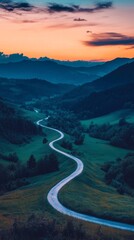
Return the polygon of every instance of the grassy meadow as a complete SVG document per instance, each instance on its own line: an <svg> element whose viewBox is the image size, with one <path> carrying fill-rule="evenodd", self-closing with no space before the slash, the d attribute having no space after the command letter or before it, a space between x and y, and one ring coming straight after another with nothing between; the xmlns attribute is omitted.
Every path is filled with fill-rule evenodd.
<svg viewBox="0 0 134 240"><path fill-rule="evenodd" d="M115 188L106 185L104 181L104 172L100 168L103 163L114 160L119 157L122 157L128 153L128 151L123 149L116 148L109 145L104 141L92 138L86 135L85 141L84 145L75 150L79 151L79 155L82 160L84 164L84 171L79 177L75 179L61 190L60 195L60 199L63 204L68 207L80 212L106 218L112 218L119 221L134 221L134 213L133 198L129 196L125 195L121 195L117 193Z"/></svg>
<svg viewBox="0 0 134 240"><path fill-rule="evenodd" d="M44 144L42 143L43 139L43 136L35 136L34 138L33 136L29 143L15 145L10 143L5 140L2 139L0 143L0 152L6 155L10 154L11 153L16 152L21 162L25 163L29 158L31 154L35 154L33 155L38 159L45 155L46 154L50 153L51 150L49 149L48 144ZM39 115L33 111L21 110L18 109L20 108L16 108L17 111L21 111L21 115L30 120L34 122L35 122L38 120L43 118L44 116L43 114L39 113ZM52 134L48 134L48 141L49 141L55 137L56 137L56 133L52 132ZM2 163L7 164L7 162L6 161L2 161ZM47 136L47 130L44 130L44 131Z"/></svg>
<svg viewBox="0 0 134 240"><path fill-rule="evenodd" d="M120 119L124 118L129 122L131 123L132 122L133 124L134 120L134 113L132 109L125 109L127 110L122 110L110 113L110 114L95 118L88 120L83 120L82 122L83 126L88 127L91 122L94 122L96 124L102 124L107 123L114 124L118 123Z"/></svg>
<svg viewBox="0 0 134 240"><path fill-rule="evenodd" d="M47 194L48 192L54 184L70 174L75 168L75 163L60 155L56 155L58 156L58 160L60 164L60 170L56 172L48 174L38 176L30 178L31 184L11 192L7 193L0 197L0 229L7 228L13 223L15 219L19 219L24 220L32 214L39 215L48 218L53 218L53 213L55 216L60 215L50 207L47 201ZM2 153L8 155L9 153L16 152L21 162L24 163L28 160L29 156L33 153L37 160L45 155L51 153L52 151L49 146L49 142L59 136L56 132L44 129L48 142L45 144L42 143L44 137L40 136L35 137L27 144L17 145L11 144L5 141L1 141L0 145ZM38 114L34 112L30 111L24 111L23 113L26 118L31 120L35 122L40 119L44 117L44 115L40 113ZM2 164L9 164L5 161L1 161Z"/></svg>
<svg viewBox="0 0 134 240"><path fill-rule="evenodd" d="M134 210L133 199L131 196L118 194L115 188L112 187L105 184L104 179L104 173L101 169L101 165L106 162L116 160L117 157L123 158L130 150L119 148L109 145L107 141L102 140L93 138L86 134L84 144L78 147L75 146L76 151L84 164L84 170L82 174L62 189L60 193L60 199L62 203L68 207L80 212L106 218L113 219L118 221L129 222L134 222ZM121 110L101 117L89 120L83 121L81 122L86 129L92 121L97 124L102 124L108 122L112 124L116 123L125 116L127 121L134 122L134 113L130 110Z"/></svg>

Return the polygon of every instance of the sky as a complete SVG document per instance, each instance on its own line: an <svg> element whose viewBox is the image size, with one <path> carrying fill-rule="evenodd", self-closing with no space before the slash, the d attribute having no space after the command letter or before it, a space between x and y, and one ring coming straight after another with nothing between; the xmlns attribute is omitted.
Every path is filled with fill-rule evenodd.
<svg viewBox="0 0 134 240"><path fill-rule="evenodd" d="M134 57L134 0L56 0L0 0L0 28L1 32L0 37L0 51L6 54L18 53L22 53L27 56L39 58L40 57L46 57L63 60L81 60L102 61L113 59L117 57L127 57L131 58Z"/></svg>

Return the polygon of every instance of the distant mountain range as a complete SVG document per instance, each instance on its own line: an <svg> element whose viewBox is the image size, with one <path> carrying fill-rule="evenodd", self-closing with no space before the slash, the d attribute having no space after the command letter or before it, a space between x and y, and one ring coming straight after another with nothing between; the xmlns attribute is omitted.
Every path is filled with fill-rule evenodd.
<svg viewBox="0 0 134 240"><path fill-rule="evenodd" d="M25 60L26 60L30 59L22 54L15 53L13 54L7 55L2 52L0 52L0 64L3 63L17 62Z"/></svg>
<svg viewBox="0 0 134 240"><path fill-rule="evenodd" d="M71 61L67 60L65 61L53 59L51 59L47 57L34 58L30 58L26 56L25 56L22 54L16 53L8 55L7 55L2 52L0 52L0 63L7 63L14 62L18 62L26 60L39 61L52 61L62 65L74 67L86 67L95 66L103 63L104 62L96 61L82 61L84 60Z"/></svg>
<svg viewBox="0 0 134 240"><path fill-rule="evenodd" d="M102 76L103 76L113 71L119 67L125 64L130 63L134 61L134 58L128 59L130 58L117 58L115 59L114 59L110 61L106 62L102 64L86 68L84 67L78 68L78 69L81 73L90 74L95 74L101 77Z"/></svg>
<svg viewBox="0 0 134 240"><path fill-rule="evenodd" d="M44 57L46 58L40 58L37 60L41 61L50 60L48 61L53 61L59 64L72 67L91 67L103 64L105 62L91 61L84 61L80 60L74 61L68 61L68 60L66 61L51 59Z"/></svg>
<svg viewBox="0 0 134 240"><path fill-rule="evenodd" d="M66 66L55 63L57 62L49 61L38 61L24 60L24 61L13 63L0 64L0 75L1 77L10 78L23 79L27 79L38 78L44 80L44 79L49 81L53 83L60 83L77 84L75 85L81 84L87 82L91 80L97 79L98 76L94 75L91 74L89 78L89 75L84 73L80 73L76 68Z"/></svg>
<svg viewBox="0 0 134 240"><path fill-rule="evenodd" d="M71 62L67 61L52 60L47 58L34 59L30 59L20 54L14 54L7 56L2 53L0 55L0 77L8 78L21 79L27 79L38 78L40 79L49 81L53 83L63 83L79 85L84 84L84 83L93 81L106 74L114 70L123 64L132 62L134 59L122 58L115 59L111 61L105 63L99 62L97 66L97 63L80 61ZM87 67L76 67L79 66L83 66L83 65Z"/></svg>

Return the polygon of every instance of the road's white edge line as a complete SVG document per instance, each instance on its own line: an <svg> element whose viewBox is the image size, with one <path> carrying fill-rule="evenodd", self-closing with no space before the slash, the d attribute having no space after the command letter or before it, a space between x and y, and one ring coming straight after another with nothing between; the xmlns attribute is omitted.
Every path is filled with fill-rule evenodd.
<svg viewBox="0 0 134 240"><path fill-rule="evenodd" d="M84 166L81 160L80 159L62 151L56 148L55 148L53 144L64 138L64 134L60 131L56 129L49 127L46 126L40 123L45 119L42 119L36 122L38 126L44 127L51 130L58 132L60 135L60 137L55 140L51 141L49 144L50 148L51 148L55 151L69 158L74 160L77 164L77 168L76 169L72 174L65 178L54 186L49 192L47 196L48 201L52 207L61 213L75 218L89 222L114 228L122 230L126 230L129 231L134 232L134 225L127 224L109 220L99 218L84 214L78 213L69 209L65 207L59 202L58 197L59 191L69 182L77 176L81 174L83 170Z"/></svg>

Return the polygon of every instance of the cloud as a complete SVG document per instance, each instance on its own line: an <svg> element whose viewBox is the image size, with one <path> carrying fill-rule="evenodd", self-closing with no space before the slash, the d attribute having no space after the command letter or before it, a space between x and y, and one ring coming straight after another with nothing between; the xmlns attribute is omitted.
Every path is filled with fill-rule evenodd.
<svg viewBox="0 0 134 240"><path fill-rule="evenodd" d="M134 37L129 36L114 32L105 32L107 33L96 34L92 34L92 40L87 41L83 41L83 44L87 46L107 46L124 45L128 45L133 46L134 44Z"/></svg>
<svg viewBox="0 0 134 240"><path fill-rule="evenodd" d="M47 8L48 12L52 13L57 12L75 12L77 8L78 9L80 7L75 5L67 6L60 4L54 3L50 3Z"/></svg>
<svg viewBox="0 0 134 240"><path fill-rule="evenodd" d="M107 9L112 8L112 5L113 7L112 1L108 1L104 2L101 2L97 3L91 8L85 7L87 8L82 7L79 5L66 5L54 3L50 3L47 8L47 11L50 13L62 12L77 13L85 12L86 13L91 13L102 10L103 9Z"/></svg>
<svg viewBox="0 0 134 240"><path fill-rule="evenodd" d="M8 12L12 12L16 10L27 11L32 11L34 7L35 6L33 6L30 4L26 2L16 2L11 0L7 0L3 1L5 0L0 0L0 9L2 9Z"/></svg>
<svg viewBox="0 0 134 240"><path fill-rule="evenodd" d="M63 27L63 29L68 28L76 28L86 26L87 27L96 26L99 24L95 23L91 23L83 22L80 22L76 23L62 23L50 25L49 24L48 28L53 29L60 29L58 28L62 29Z"/></svg>
<svg viewBox="0 0 134 240"><path fill-rule="evenodd" d="M38 21L32 20L23 20L20 22L25 23L36 23Z"/></svg>
<svg viewBox="0 0 134 240"><path fill-rule="evenodd" d="M134 49L134 45L131 46L126 48L128 50Z"/></svg>
<svg viewBox="0 0 134 240"><path fill-rule="evenodd" d="M86 19L80 18L76 18L72 21L79 21L77 22L88 21Z"/></svg>
<svg viewBox="0 0 134 240"><path fill-rule="evenodd" d="M96 5L96 9L100 9L98 10L103 9L111 8L113 5L112 1L107 1L109 2L98 2Z"/></svg>

